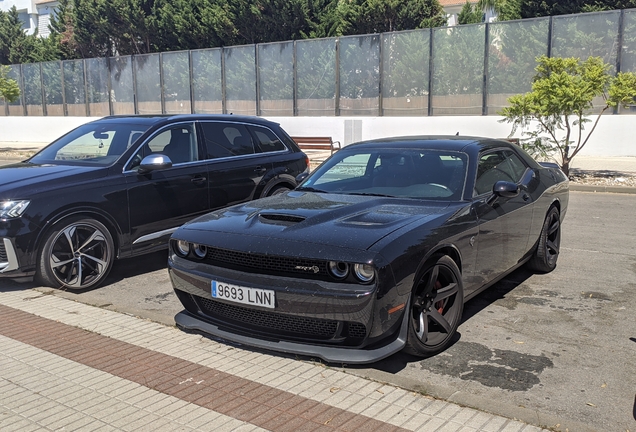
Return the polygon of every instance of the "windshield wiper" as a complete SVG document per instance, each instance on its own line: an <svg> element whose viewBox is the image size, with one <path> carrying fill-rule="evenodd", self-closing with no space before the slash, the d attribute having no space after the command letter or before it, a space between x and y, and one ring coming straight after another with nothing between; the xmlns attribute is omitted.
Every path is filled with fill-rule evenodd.
<svg viewBox="0 0 636 432"><path fill-rule="evenodd" d="M326 191L311 187L298 187L294 190L297 191L303 191L321 193L329 193Z"/></svg>

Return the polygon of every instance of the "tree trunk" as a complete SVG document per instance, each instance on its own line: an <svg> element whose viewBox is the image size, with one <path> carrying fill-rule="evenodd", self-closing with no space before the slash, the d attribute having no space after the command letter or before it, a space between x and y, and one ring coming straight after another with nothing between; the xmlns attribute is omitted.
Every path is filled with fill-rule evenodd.
<svg viewBox="0 0 636 432"><path fill-rule="evenodd" d="M564 159L561 165L561 169L567 177L569 177L569 173L570 163L571 162L569 158L564 158Z"/></svg>

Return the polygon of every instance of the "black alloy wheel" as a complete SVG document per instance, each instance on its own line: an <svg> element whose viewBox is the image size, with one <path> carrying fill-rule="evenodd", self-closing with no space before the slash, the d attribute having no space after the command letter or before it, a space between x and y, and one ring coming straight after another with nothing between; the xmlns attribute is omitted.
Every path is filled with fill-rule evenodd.
<svg viewBox="0 0 636 432"><path fill-rule="evenodd" d="M551 207L547 214L546 218L543 225L535 251L528 264L531 269L539 272L546 273L550 272L556 268L557 261L560 250L561 229L560 214L556 207Z"/></svg>
<svg viewBox="0 0 636 432"><path fill-rule="evenodd" d="M422 357L432 356L444 350L450 345L460 323L463 310L463 288L460 271L456 264L449 256L439 255L432 258L425 264L415 285L412 295L407 344L406 342L405 352Z"/></svg>
<svg viewBox="0 0 636 432"><path fill-rule="evenodd" d="M273 187L267 194L267 196L273 196L282 194L291 190L290 188L284 185L280 185Z"/></svg>
<svg viewBox="0 0 636 432"><path fill-rule="evenodd" d="M56 224L50 233L39 257L38 268L38 275L42 282L51 287L79 290L97 286L108 274L112 266L114 258L114 245L112 237L108 229L101 223L92 219L72 218Z"/></svg>

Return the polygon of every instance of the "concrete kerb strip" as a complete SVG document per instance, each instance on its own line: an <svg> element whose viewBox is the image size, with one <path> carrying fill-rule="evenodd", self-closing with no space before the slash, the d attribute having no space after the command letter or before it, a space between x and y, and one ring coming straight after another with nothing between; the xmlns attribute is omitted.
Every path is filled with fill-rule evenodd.
<svg viewBox="0 0 636 432"><path fill-rule="evenodd" d="M582 192L601 193L608 193L631 194L636 194L636 187L624 186L604 186L598 185L576 184L570 183L570 191Z"/></svg>

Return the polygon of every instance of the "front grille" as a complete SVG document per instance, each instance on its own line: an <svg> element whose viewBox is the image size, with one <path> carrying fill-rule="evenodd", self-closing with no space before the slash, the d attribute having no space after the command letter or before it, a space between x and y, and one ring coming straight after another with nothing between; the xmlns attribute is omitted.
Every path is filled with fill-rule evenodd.
<svg viewBox="0 0 636 432"><path fill-rule="evenodd" d="M331 340L346 345L359 345L366 336L366 327L360 323L348 322L342 323L338 321L303 317L258 310L220 302L202 297L193 296L202 312L214 321L224 323L235 327L237 326L251 333L257 332L267 337L276 337L327 342Z"/></svg>
<svg viewBox="0 0 636 432"><path fill-rule="evenodd" d="M245 270L247 269L258 270L259 273L278 274L299 274L317 276L323 278L328 276L327 269L327 263L323 261L317 261L305 259L274 256L233 251L229 250L208 247L208 251L206 259L210 264L223 267L228 266L235 269Z"/></svg>
<svg viewBox="0 0 636 432"><path fill-rule="evenodd" d="M7 252L6 251L3 239L0 239L0 263L4 263L8 262Z"/></svg>

